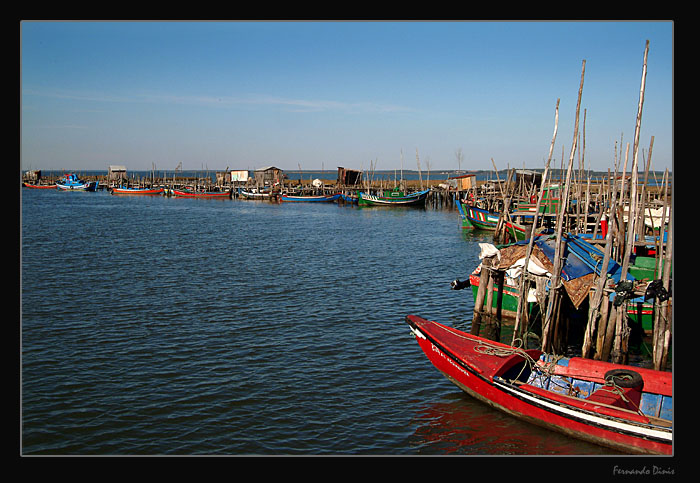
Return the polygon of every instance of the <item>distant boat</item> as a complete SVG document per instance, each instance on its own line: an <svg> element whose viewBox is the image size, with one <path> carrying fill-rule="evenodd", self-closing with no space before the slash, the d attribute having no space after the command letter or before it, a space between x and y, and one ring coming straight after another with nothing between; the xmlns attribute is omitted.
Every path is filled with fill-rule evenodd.
<svg viewBox="0 0 700 483"><path fill-rule="evenodd" d="M407 194L403 191L393 190L386 190L380 195L372 195L368 193L358 192L358 205L363 206L409 206L424 205L430 189Z"/></svg>
<svg viewBox="0 0 700 483"><path fill-rule="evenodd" d="M486 339L413 315L408 315L406 319L420 347L434 366L451 382L471 396L514 417L597 444L613 448L626 453L653 454L672 454L673 445L673 424L672 373L575 357L567 358L550 356L535 349L526 350Z"/></svg>
<svg viewBox="0 0 700 483"><path fill-rule="evenodd" d="M240 189L238 192L241 197L246 199L261 200L269 200L271 195L269 191L256 191L258 190L251 191Z"/></svg>
<svg viewBox="0 0 700 483"><path fill-rule="evenodd" d="M196 191L184 189L172 189L172 195L179 197L202 198L231 198L231 190L223 191Z"/></svg>
<svg viewBox="0 0 700 483"><path fill-rule="evenodd" d="M335 194L331 195L306 196L302 195L296 195L280 194L280 201L285 202L324 202L337 201L341 196L340 192Z"/></svg>
<svg viewBox="0 0 700 483"><path fill-rule="evenodd" d="M116 187L111 190L112 194L117 195L160 195L164 193L164 188L136 188L120 187Z"/></svg>
<svg viewBox="0 0 700 483"><path fill-rule="evenodd" d="M354 204L358 204L359 198L357 194L345 193L341 193L341 199L347 203Z"/></svg>
<svg viewBox="0 0 700 483"><path fill-rule="evenodd" d="M56 189L57 185L55 184L47 185L33 184L25 182L24 181L23 186L32 189Z"/></svg>
<svg viewBox="0 0 700 483"><path fill-rule="evenodd" d="M61 180L57 182L56 186L59 190L68 191L96 191L98 185L98 181L92 181L90 182L81 180L74 174L66 174Z"/></svg>

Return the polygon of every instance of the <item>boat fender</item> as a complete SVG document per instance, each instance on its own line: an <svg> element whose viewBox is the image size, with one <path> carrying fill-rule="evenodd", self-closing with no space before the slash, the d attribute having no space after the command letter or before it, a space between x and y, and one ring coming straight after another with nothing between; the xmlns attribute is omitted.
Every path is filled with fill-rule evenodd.
<svg viewBox="0 0 700 483"><path fill-rule="evenodd" d="M643 385L643 377L638 373L628 369L614 369L606 372L604 376L605 382L611 383L621 388L634 388Z"/></svg>

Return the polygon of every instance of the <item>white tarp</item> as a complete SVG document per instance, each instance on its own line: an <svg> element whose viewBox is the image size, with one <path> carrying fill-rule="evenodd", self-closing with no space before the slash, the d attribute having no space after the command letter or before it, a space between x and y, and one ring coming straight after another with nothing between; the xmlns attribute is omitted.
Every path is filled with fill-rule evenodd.
<svg viewBox="0 0 700 483"><path fill-rule="evenodd" d="M481 250L479 257L480 259L487 258L494 256L498 256L497 257L500 262L500 252L494 245L486 243L479 243Z"/></svg>

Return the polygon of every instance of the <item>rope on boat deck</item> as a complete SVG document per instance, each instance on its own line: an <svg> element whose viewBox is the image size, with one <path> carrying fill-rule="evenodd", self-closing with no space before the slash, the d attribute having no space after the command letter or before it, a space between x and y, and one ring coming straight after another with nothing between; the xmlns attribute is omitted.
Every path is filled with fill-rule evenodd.
<svg viewBox="0 0 700 483"><path fill-rule="evenodd" d="M515 338L513 346L507 347L498 346L485 341L481 341L474 347L474 351L482 354L500 357L509 357L513 355L517 355L521 357L525 360L526 364L523 364L519 372L515 378L511 379L511 382L519 379L527 366L532 374L533 369L537 364L535 360L522 347L523 341L519 338Z"/></svg>
<svg viewBox="0 0 700 483"><path fill-rule="evenodd" d="M522 348L523 341L519 338L515 338L512 346L506 347L499 345L493 344L485 340L480 340L473 350L478 353L500 357L508 357L514 355L518 355L524 359L526 363L515 378L510 380L510 382L518 380L527 366L531 373L540 373L534 377L542 380L546 380L546 378L554 375L554 369L556 365L563 357L559 355L552 355L551 361L547 361L541 365ZM457 331L453 331L448 327L444 329L458 337L468 339ZM569 383L570 388L574 386Z"/></svg>
<svg viewBox="0 0 700 483"><path fill-rule="evenodd" d="M615 381L615 377L622 379L633 379L630 375L619 374L614 377L606 377L604 386L609 388L610 392L611 392L617 395L625 402L632 405L635 409L638 414L642 416L646 416L637 404L636 404L625 396L624 391L622 387L617 385Z"/></svg>

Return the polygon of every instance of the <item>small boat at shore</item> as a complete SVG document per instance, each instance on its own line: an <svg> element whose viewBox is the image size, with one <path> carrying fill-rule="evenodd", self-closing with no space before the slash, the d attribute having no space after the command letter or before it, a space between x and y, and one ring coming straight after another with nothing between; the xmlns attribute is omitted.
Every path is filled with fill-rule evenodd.
<svg viewBox="0 0 700 483"><path fill-rule="evenodd" d="M378 195L374 195L363 192L358 192L358 206L413 206L424 205L428 194L430 193L430 189L411 193L407 193L396 190L386 190Z"/></svg>
<svg viewBox="0 0 700 483"><path fill-rule="evenodd" d="M196 191L184 189L172 189L171 192L172 196L182 197L199 198L221 198L223 199L232 197L232 193L230 190L222 191Z"/></svg>
<svg viewBox="0 0 700 483"><path fill-rule="evenodd" d="M528 422L625 453L670 455L673 449L673 428L672 373L575 357L568 358L554 357L536 349L526 350L486 339L413 315L407 315L406 319L420 347L433 365L450 381L471 396L497 409Z"/></svg>
<svg viewBox="0 0 700 483"><path fill-rule="evenodd" d="M140 188L120 187L116 187L111 189L111 193L114 195L162 195L164 192L164 188L161 187L157 188Z"/></svg>
<svg viewBox="0 0 700 483"><path fill-rule="evenodd" d="M56 187L60 190L67 191L96 191L98 185L98 181L85 181L81 180L74 174L66 174L61 180L56 183Z"/></svg>
<svg viewBox="0 0 700 483"><path fill-rule="evenodd" d="M330 202L338 200L341 196L340 192L332 195L298 195L280 194L280 202Z"/></svg>

